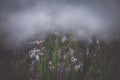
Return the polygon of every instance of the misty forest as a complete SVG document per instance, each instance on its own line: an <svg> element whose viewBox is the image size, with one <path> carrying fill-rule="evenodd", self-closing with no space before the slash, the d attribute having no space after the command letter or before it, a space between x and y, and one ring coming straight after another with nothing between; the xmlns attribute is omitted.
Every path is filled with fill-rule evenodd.
<svg viewBox="0 0 120 80"><path fill-rule="evenodd" d="M120 21L120 4L120 0L10 0L12 1L6 0L0 0L0 80L120 80Z"/></svg>

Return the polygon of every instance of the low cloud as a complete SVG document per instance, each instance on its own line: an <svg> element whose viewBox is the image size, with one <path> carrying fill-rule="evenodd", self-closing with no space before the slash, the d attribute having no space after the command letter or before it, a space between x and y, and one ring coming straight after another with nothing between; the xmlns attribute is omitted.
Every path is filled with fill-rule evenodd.
<svg viewBox="0 0 120 80"><path fill-rule="evenodd" d="M106 12L109 12L108 8L103 9L103 6L99 4L97 3L93 3L96 5L88 5L83 3L78 5L76 1L76 3L68 2L69 3L62 1L64 2L58 1L54 2L48 5L49 1L39 1L42 3L38 3L36 2L40 2L36 0L33 5L30 1L29 3L25 0L26 1L20 0L22 1L19 1L15 4L19 3L20 7L19 5L20 8L15 8L16 6L13 7L9 5L8 7L10 7L10 11L6 11L6 7L5 10L1 10L1 24L0 22L1 30L1 36L7 36L3 39L5 39L4 43L19 43L39 33L54 32L58 31L62 32L67 32L71 31L72 33L78 37L82 38L84 37L89 38L92 36L94 36L99 39L108 39L112 36L118 34L119 30L119 18L116 18L115 14L114 13L112 17L111 14L113 13L106 15ZM116 5L114 8L117 9ZM96 8L100 10L93 9ZM112 6L111 3L110 6ZM2 37L1 38L2 41Z"/></svg>

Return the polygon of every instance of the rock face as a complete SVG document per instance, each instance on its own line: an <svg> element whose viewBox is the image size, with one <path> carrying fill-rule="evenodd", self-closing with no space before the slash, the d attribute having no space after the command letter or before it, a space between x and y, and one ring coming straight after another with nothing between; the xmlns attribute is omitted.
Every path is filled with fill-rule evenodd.
<svg viewBox="0 0 120 80"><path fill-rule="evenodd" d="M84 61L86 55L88 56L90 52L89 53L89 48L84 49L82 49L86 47L80 47L84 45L82 45L75 39L72 36L66 37L66 35L60 36L62 35L49 34L51 35L47 35L47 37L41 38L38 36L40 38L37 38L31 41L26 45L25 46L27 47L23 47L26 49L24 51L23 49L23 54L18 55L20 56L24 56L17 59L17 63L15 63L19 66L16 66L16 69L21 69L26 72L23 73L23 71L21 74L25 74L27 79L30 80L75 80L75 79L77 80L80 75L83 74L84 71L83 70L84 68L83 68L86 63L88 64L87 61ZM22 65L21 67L18 65ZM90 67L87 65L89 67L86 67L86 68ZM24 68L23 66L24 64ZM22 76L24 75L20 75ZM86 76L86 73L85 74Z"/></svg>
<svg viewBox="0 0 120 80"><path fill-rule="evenodd" d="M82 69L82 60L79 59L82 58L81 52L82 53L83 51L81 50L80 52L78 42L71 37L67 37L66 35L60 36L55 34L51 34L44 37L42 37L42 38L38 36L40 38L33 39L32 41L26 42L28 43L23 51L24 56L21 53L20 53L19 57L20 56L22 55L24 57L17 59L17 65L26 65L25 67L21 66L22 67L18 66L15 68L21 69L21 67L24 71L24 67L26 72L22 73L23 74L27 73L27 79L32 80L49 80L50 77L53 80L64 80L69 78L71 75L73 71L75 74L75 70L77 72L81 67ZM27 66L28 65L30 66Z"/></svg>
<svg viewBox="0 0 120 80"><path fill-rule="evenodd" d="M119 66L120 60L119 56L120 48L120 41L114 40L116 41L111 42L107 42L107 43L100 40L91 39L92 41L87 42L83 40L84 41L79 41L78 39L74 39L71 35L50 34L48 35L42 35L44 36L39 35L30 39L23 43L23 46L19 48L15 48L15 50L1 50L0 67L1 72L0 73L0 80L120 80L119 72L120 72ZM9 56L6 56L7 53L11 53ZM65 35L66 39L63 39ZM11 54L16 53L12 56Z"/></svg>

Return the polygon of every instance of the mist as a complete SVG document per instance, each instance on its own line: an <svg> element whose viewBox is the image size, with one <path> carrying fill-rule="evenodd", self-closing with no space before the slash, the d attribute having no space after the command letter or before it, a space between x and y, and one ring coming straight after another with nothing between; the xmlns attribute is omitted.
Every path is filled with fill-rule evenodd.
<svg viewBox="0 0 120 80"><path fill-rule="evenodd" d="M81 0L80 1L76 0L75 1L69 0L71 1L65 0L51 0L53 1L46 0L44 1L40 0L31 1L33 0L28 1L26 0L8 1L6 0L6 3L5 1L1 1L3 4L0 9L1 11L0 18L1 16L0 23L0 39L3 45L6 44L4 45L18 44L37 34L42 33L46 33L53 32L53 33L57 31L64 32L70 32L74 34L75 36L88 39L92 37L93 36L99 39L105 40L109 40L113 39L110 37L119 38L119 14L117 13L120 13L118 9L119 9L118 3L119 2L110 0L111 1L106 0L96 1L92 0L91 2L86 0L85 1Z"/></svg>

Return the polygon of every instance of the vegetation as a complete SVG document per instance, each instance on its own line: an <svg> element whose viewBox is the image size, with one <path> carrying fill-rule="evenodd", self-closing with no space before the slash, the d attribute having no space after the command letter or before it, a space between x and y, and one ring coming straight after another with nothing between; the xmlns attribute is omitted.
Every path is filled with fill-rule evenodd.
<svg viewBox="0 0 120 80"><path fill-rule="evenodd" d="M90 49L89 53L88 55L86 50L88 47L84 46L87 44L79 44L82 43L78 41L73 39L72 37L67 37L67 41L66 39L62 44L61 39L62 38L61 36L57 36L53 34L49 34L43 43L42 48L45 47L45 49L42 54L39 51L39 59L36 64L36 70L35 69L31 69L35 66L31 64L31 61L35 59L31 59L27 54L29 51L24 50L22 51L21 49L21 53L18 56L15 64L14 65L19 76L22 80L31 78L31 76L36 75L40 75L38 77L39 80L113 80L115 77L112 72L115 72L111 70L117 67L113 66L118 64L115 64L115 60L118 59L118 55L117 53L116 54L117 48L116 50L112 49L113 47L118 46L120 45L116 44L120 42L113 43L109 43L109 45L101 41L99 41L99 43L95 41L94 42L92 45L89 45ZM40 47L37 47L37 49L40 49ZM35 78L33 78L33 80L37 79ZM116 53L115 56L113 53ZM40 46L41 44L37 45ZM36 72L34 73L35 70ZM37 76L33 76L35 77ZM118 70L118 67L117 68Z"/></svg>

